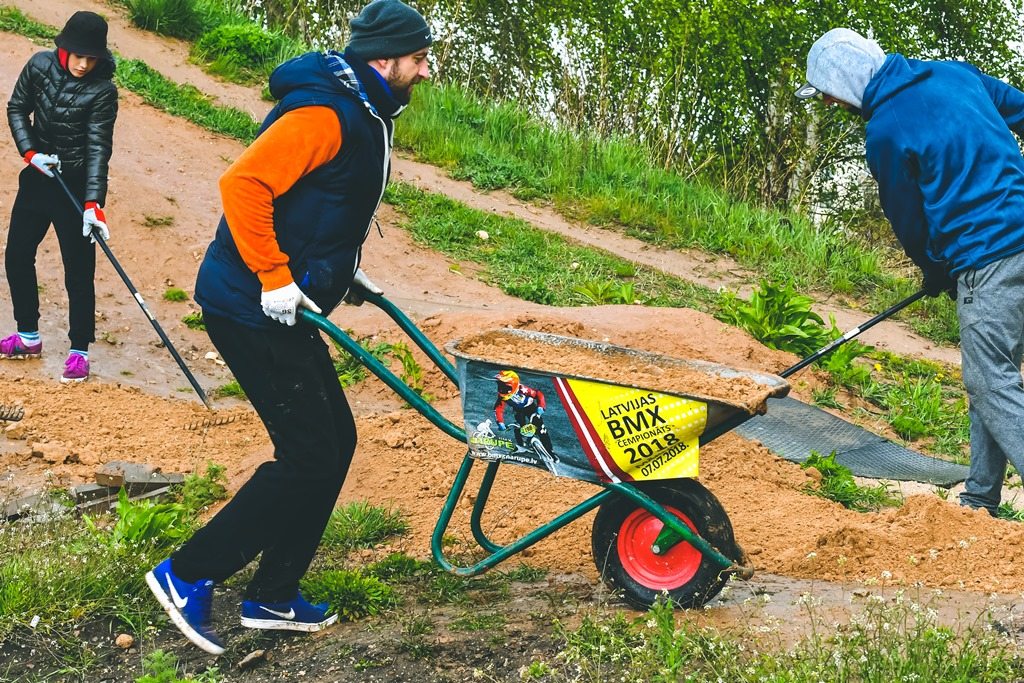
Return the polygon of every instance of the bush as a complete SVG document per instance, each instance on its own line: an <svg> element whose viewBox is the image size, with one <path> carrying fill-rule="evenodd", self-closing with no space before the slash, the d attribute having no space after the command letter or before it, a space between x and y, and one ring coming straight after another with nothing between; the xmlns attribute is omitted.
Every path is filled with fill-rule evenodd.
<svg viewBox="0 0 1024 683"><path fill-rule="evenodd" d="M215 28L201 37L192 48L192 57L210 62L210 71L230 79L245 82L268 76L277 65L291 57L302 53L304 49L301 45L281 34L268 31L251 24L230 24Z"/></svg>
<svg viewBox="0 0 1024 683"><path fill-rule="evenodd" d="M216 14L217 10L212 4L203 0L127 0L126 4L131 21L140 28L171 37L192 40L202 35L207 28L215 24L217 20Z"/></svg>

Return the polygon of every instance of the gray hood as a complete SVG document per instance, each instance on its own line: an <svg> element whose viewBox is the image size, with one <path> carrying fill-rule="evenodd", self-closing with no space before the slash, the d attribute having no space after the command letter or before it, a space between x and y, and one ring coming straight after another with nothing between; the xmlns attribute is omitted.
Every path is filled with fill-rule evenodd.
<svg viewBox="0 0 1024 683"><path fill-rule="evenodd" d="M853 105L860 110L862 106L864 93L868 83L885 61L886 55L877 42L863 37L851 29L835 28L823 35L812 45L807 58L807 83L798 90L795 96L804 99L823 93Z"/></svg>

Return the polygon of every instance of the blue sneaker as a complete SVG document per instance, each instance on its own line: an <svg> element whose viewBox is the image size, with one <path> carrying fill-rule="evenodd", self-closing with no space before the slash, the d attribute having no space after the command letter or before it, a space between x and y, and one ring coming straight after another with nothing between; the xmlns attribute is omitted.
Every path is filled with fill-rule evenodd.
<svg viewBox="0 0 1024 683"><path fill-rule="evenodd" d="M241 625L251 628L290 630L308 632L315 632L334 624L338 615L334 614L328 617L326 613L329 606L326 602L313 606L305 600L300 592L292 601L284 603L267 603L251 601L242 601Z"/></svg>
<svg viewBox="0 0 1024 683"><path fill-rule="evenodd" d="M171 561L169 557L146 575L146 582L173 622L190 641L210 654L219 655L224 652L223 642L212 629L210 622L213 588L213 581L205 580L192 584L180 580L171 572Z"/></svg>

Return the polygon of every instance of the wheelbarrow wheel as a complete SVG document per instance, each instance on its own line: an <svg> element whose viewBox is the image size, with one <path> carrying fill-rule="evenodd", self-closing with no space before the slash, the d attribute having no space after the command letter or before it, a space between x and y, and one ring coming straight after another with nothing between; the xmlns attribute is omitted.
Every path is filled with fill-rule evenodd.
<svg viewBox="0 0 1024 683"><path fill-rule="evenodd" d="M593 523L592 540L593 557L602 579L613 588L620 591L627 602L641 609L649 608L660 595L666 594L677 606L684 608L699 607L720 593L729 573L717 562L682 540L663 554L655 554L651 548L664 526L659 519L627 497L618 496L601 505ZM744 552L735 542L732 526L727 514L716 497L694 479L677 479L633 484L640 490L677 517L724 556L738 563L745 562Z"/></svg>

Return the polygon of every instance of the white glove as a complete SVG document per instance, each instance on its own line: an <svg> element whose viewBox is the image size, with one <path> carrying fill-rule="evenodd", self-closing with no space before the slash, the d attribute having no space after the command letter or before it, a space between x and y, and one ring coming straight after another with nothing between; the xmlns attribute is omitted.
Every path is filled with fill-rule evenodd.
<svg viewBox="0 0 1024 683"><path fill-rule="evenodd" d="M59 173L61 169L61 164L57 155L49 155L36 152L26 159L27 162L48 177L54 177L54 173L51 167L55 166Z"/></svg>
<svg viewBox="0 0 1024 683"><path fill-rule="evenodd" d="M266 315L279 322L293 327L296 323L296 314L299 306L304 307L320 315L321 310L313 301L304 294L296 283L292 282L284 287L262 292L261 299L262 310Z"/></svg>
<svg viewBox="0 0 1024 683"><path fill-rule="evenodd" d="M105 241L109 240L110 234L105 221L105 216L101 208L93 202L88 202L83 213L83 237L89 237L92 243L96 242L94 231L98 231L99 236Z"/></svg>
<svg viewBox="0 0 1024 683"><path fill-rule="evenodd" d="M360 306L364 302L363 293L363 289L379 296L384 291L376 285L369 279L361 268L357 268L351 285L344 301L352 305Z"/></svg>

